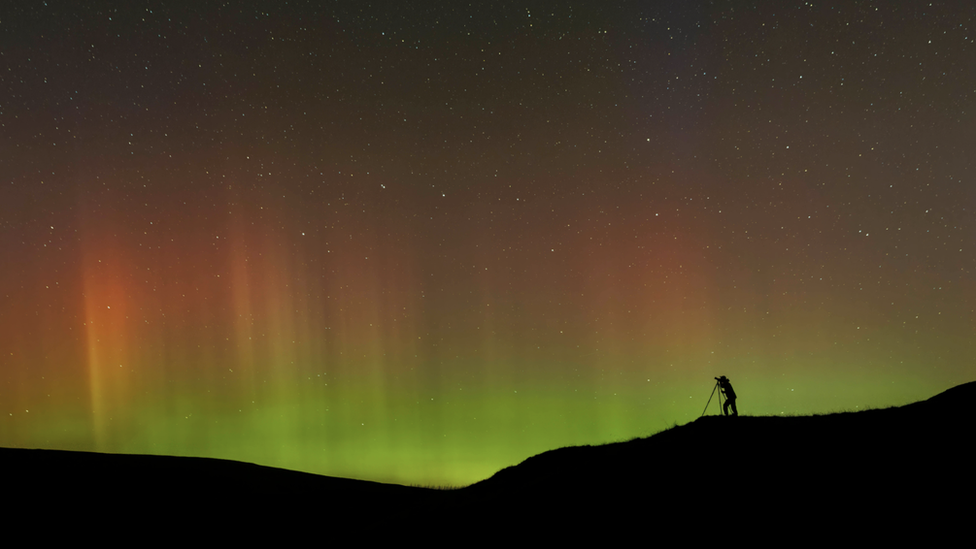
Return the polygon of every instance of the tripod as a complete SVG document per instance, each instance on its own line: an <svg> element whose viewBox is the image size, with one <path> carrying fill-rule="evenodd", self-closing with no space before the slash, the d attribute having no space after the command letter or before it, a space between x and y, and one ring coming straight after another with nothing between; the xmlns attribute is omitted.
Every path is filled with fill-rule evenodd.
<svg viewBox="0 0 976 549"><path fill-rule="evenodd" d="M713 390L709 398L705 408L701 416L699 417L703 417L708 408L709 405L712 398L715 394L717 389L719 396L718 402L720 410L723 410L722 401L723 393L720 388L720 382L717 381L713 388Z"/></svg>

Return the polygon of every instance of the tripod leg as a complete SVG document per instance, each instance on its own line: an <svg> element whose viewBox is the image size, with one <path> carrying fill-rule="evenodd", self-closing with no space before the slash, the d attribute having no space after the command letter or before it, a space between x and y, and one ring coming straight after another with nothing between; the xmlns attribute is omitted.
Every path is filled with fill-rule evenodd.
<svg viewBox="0 0 976 549"><path fill-rule="evenodd" d="M711 400L715 393L715 391L718 387L718 383L716 383L716 384L713 388L713 389L712 393L711 393L705 408L703 411L702 415L700 417L704 416L704 415L707 410Z"/></svg>

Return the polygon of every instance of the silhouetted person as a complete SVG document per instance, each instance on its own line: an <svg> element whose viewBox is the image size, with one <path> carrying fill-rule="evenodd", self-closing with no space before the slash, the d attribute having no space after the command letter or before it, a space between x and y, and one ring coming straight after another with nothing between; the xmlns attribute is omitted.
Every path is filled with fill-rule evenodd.
<svg viewBox="0 0 976 549"><path fill-rule="evenodd" d="M736 400L736 395L728 378L724 375L718 378L719 385L726 398L726 400L723 406L724 415L728 416L730 406L732 411L732 416L738 416L735 402Z"/></svg>

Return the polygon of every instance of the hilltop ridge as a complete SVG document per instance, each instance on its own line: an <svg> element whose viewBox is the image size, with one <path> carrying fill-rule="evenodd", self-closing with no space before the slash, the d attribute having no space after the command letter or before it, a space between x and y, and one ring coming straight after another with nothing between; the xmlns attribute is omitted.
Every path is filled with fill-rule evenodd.
<svg viewBox="0 0 976 549"><path fill-rule="evenodd" d="M508 505L526 510L540 505L571 515L585 509L603 517L651 514L666 520L685 520L689 510L719 506L726 518L761 510L780 521L805 516L820 516L839 501L856 501L892 519L911 515L944 512L949 516L956 512L949 494L974 485L969 472L971 427L974 415L971 403L976 401L976 381L947 390L929 399L901 407L813 416L741 416L737 417L707 416L644 438L604 445L562 448L534 456L469 488L482 501L494 501L489 507Z"/></svg>

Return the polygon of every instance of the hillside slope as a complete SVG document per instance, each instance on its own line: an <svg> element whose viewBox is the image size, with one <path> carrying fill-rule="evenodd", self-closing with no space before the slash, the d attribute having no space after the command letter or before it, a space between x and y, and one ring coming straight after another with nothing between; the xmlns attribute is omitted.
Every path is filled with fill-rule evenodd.
<svg viewBox="0 0 976 549"><path fill-rule="evenodd" d="M686 524L699 521L703 513L713 513L725 520L801 523L814 518L834 524L881 521L876 525L902 527L901 520L948 521L974 508L970 503L959 504L959 496L975 487L970 470L976 382L955 387L930 399L902 407L818 416L784 417L731 417L709 416L646 438L606 445L563 448L540 454L466 489L472 504L492 509L508 508L516 514L531 514L533 509L548 509L560 516L584 516L610 523L652 519L658 522Z"/></svg>

